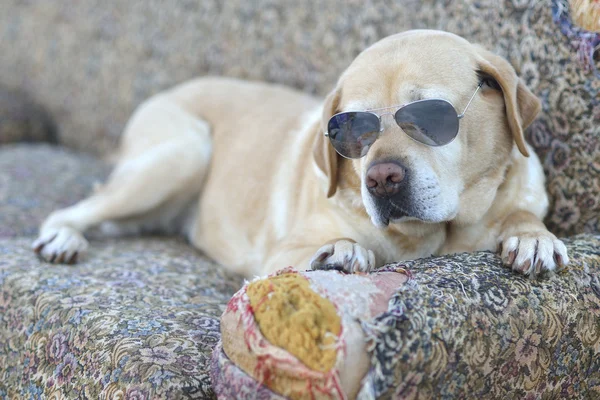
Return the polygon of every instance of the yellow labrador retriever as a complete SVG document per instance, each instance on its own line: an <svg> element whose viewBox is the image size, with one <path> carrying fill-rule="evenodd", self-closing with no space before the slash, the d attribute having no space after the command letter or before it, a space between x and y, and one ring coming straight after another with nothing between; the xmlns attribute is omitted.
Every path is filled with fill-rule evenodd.
<svg viewBox="0 0 600 400"><path fill-rule="evenodd" d="M517 272L534 277L569 263L565 246L540 222L549 208L542 168L536 155L525 142L523 130L533 121L541 105L505 60L453 34L419 29L385 38L362 52L341 76L334 90L323 101L281 86L219 78L195 79L151 98L139 107L125 129L115 168L105 185L77 205L52 213L42 225L33 249L49 262L75 262L88 246L82 233L96 224L116 235L158 230L183 233L191 243L221 264L246 275L265 274L286 266L365 272L389 262L458 252L499 249L503 262Z"/></svg>

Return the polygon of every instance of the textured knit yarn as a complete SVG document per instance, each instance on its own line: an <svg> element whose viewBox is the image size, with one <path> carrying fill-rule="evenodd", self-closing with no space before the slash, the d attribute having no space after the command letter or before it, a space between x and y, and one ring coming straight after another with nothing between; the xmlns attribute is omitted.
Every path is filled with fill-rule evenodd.
<svg viewBox="0 0 600 400"><path fill-rule="evenodd" d="M250 300L256 322L265 338L271 343L288 351L310 368L317 371L326 372L332 369L335 364L337 354L335 345L341 330L341 321L333 304L313 291L310 287L308 280L300 274L290 273L252 282L248 287L246 292Z"/></svg>

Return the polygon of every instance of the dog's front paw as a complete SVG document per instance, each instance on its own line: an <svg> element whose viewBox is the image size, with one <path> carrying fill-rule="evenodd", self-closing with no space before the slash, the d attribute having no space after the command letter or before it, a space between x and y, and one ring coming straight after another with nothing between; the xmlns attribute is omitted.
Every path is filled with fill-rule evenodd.
<svg viewBox="0 0 600 400"><path fill-rule="evenodd" d="M545 272L553 271L557 269L561 269L567 265L569 261L565 245L551 233L547 231L534 232L518 234L507 238L500 243L500 252L503 264L510 267L515 271L534 278Z"/></svg>
<svg viewBox="0 0 600 400"><path fill-rule="evenodd" d="M32 245L33 250L45 260L52 263L63 263L72 264L76 262L88 248L88 243L81 233L74 229L69 227L56 228L48 229L42 232Z"/></svg>
<svg viewBox="0 0 600 400"><path fill-rule="evenodd" d="M373 252L362 247L356 243L348 240L340 240L332 244L328 244L321 247L312 258L310 264L312 270L339 270L348 273L367 273L375 268L375 256Z"/></svg>

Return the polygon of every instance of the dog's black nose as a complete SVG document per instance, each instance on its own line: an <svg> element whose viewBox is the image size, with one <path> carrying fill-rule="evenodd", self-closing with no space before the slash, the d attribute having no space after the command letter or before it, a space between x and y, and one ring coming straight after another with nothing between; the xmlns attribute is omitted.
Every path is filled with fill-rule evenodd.
<svg viewBox="0 0 600 400"><path fill-rule="evenodd" d="M385 162L371 165L367 171L366 178L366 184L370 193L378 197L388 197L398 193L406 176L406 168L398 163L392 162Z"/></svg>

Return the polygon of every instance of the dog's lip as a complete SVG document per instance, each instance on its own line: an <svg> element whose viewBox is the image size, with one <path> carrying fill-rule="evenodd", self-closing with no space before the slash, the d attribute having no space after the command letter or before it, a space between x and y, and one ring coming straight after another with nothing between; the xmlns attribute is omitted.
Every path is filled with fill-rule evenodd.
<svg viewBox="0 0 600 400"><path fill-rule="evenodd" d="M388 198L388 201L380 205L371 217L373 224L378 227L383 228L389 226L390 222L394 222L408 216L407 212L400 207L391 204Z"/></svg>
<svg viewBox="0 0 600 400"><path fill-rule="evenodd" d="M412 216L404 216L397 218L393 218L389 220L389 223L399 223L413 221L424 222L428 222L428 221Z"/></svg>
<svg viewBox="0 0 600 400"><path fill-rule="evenodd" d="M374 225L378 228L383 229L387 228L389 226L390 220L386 218L373 218L372 216L371 220L373 224Z"/></svg>
<svg viewBox="0 0 600 400"><path fill-rule="evenodd" d="M415 217L409 216L405 216L394 218L386 217L382 216L378 216L377 220L372 220L377 227L384 228L388 227L391 224L401 223L408 222L422 222L426 223L429 221L419 219Z"/></svg>
<svg viewBox="0 0 600 400"><path fill-rule="evenodd" d="M391 222L392 223L401 222L407 218L413 218L405 214L398 216L393 215L389 210L385 211L379 212L375 219L373 221L376 226L385 227L389 226Z"/></svg>

